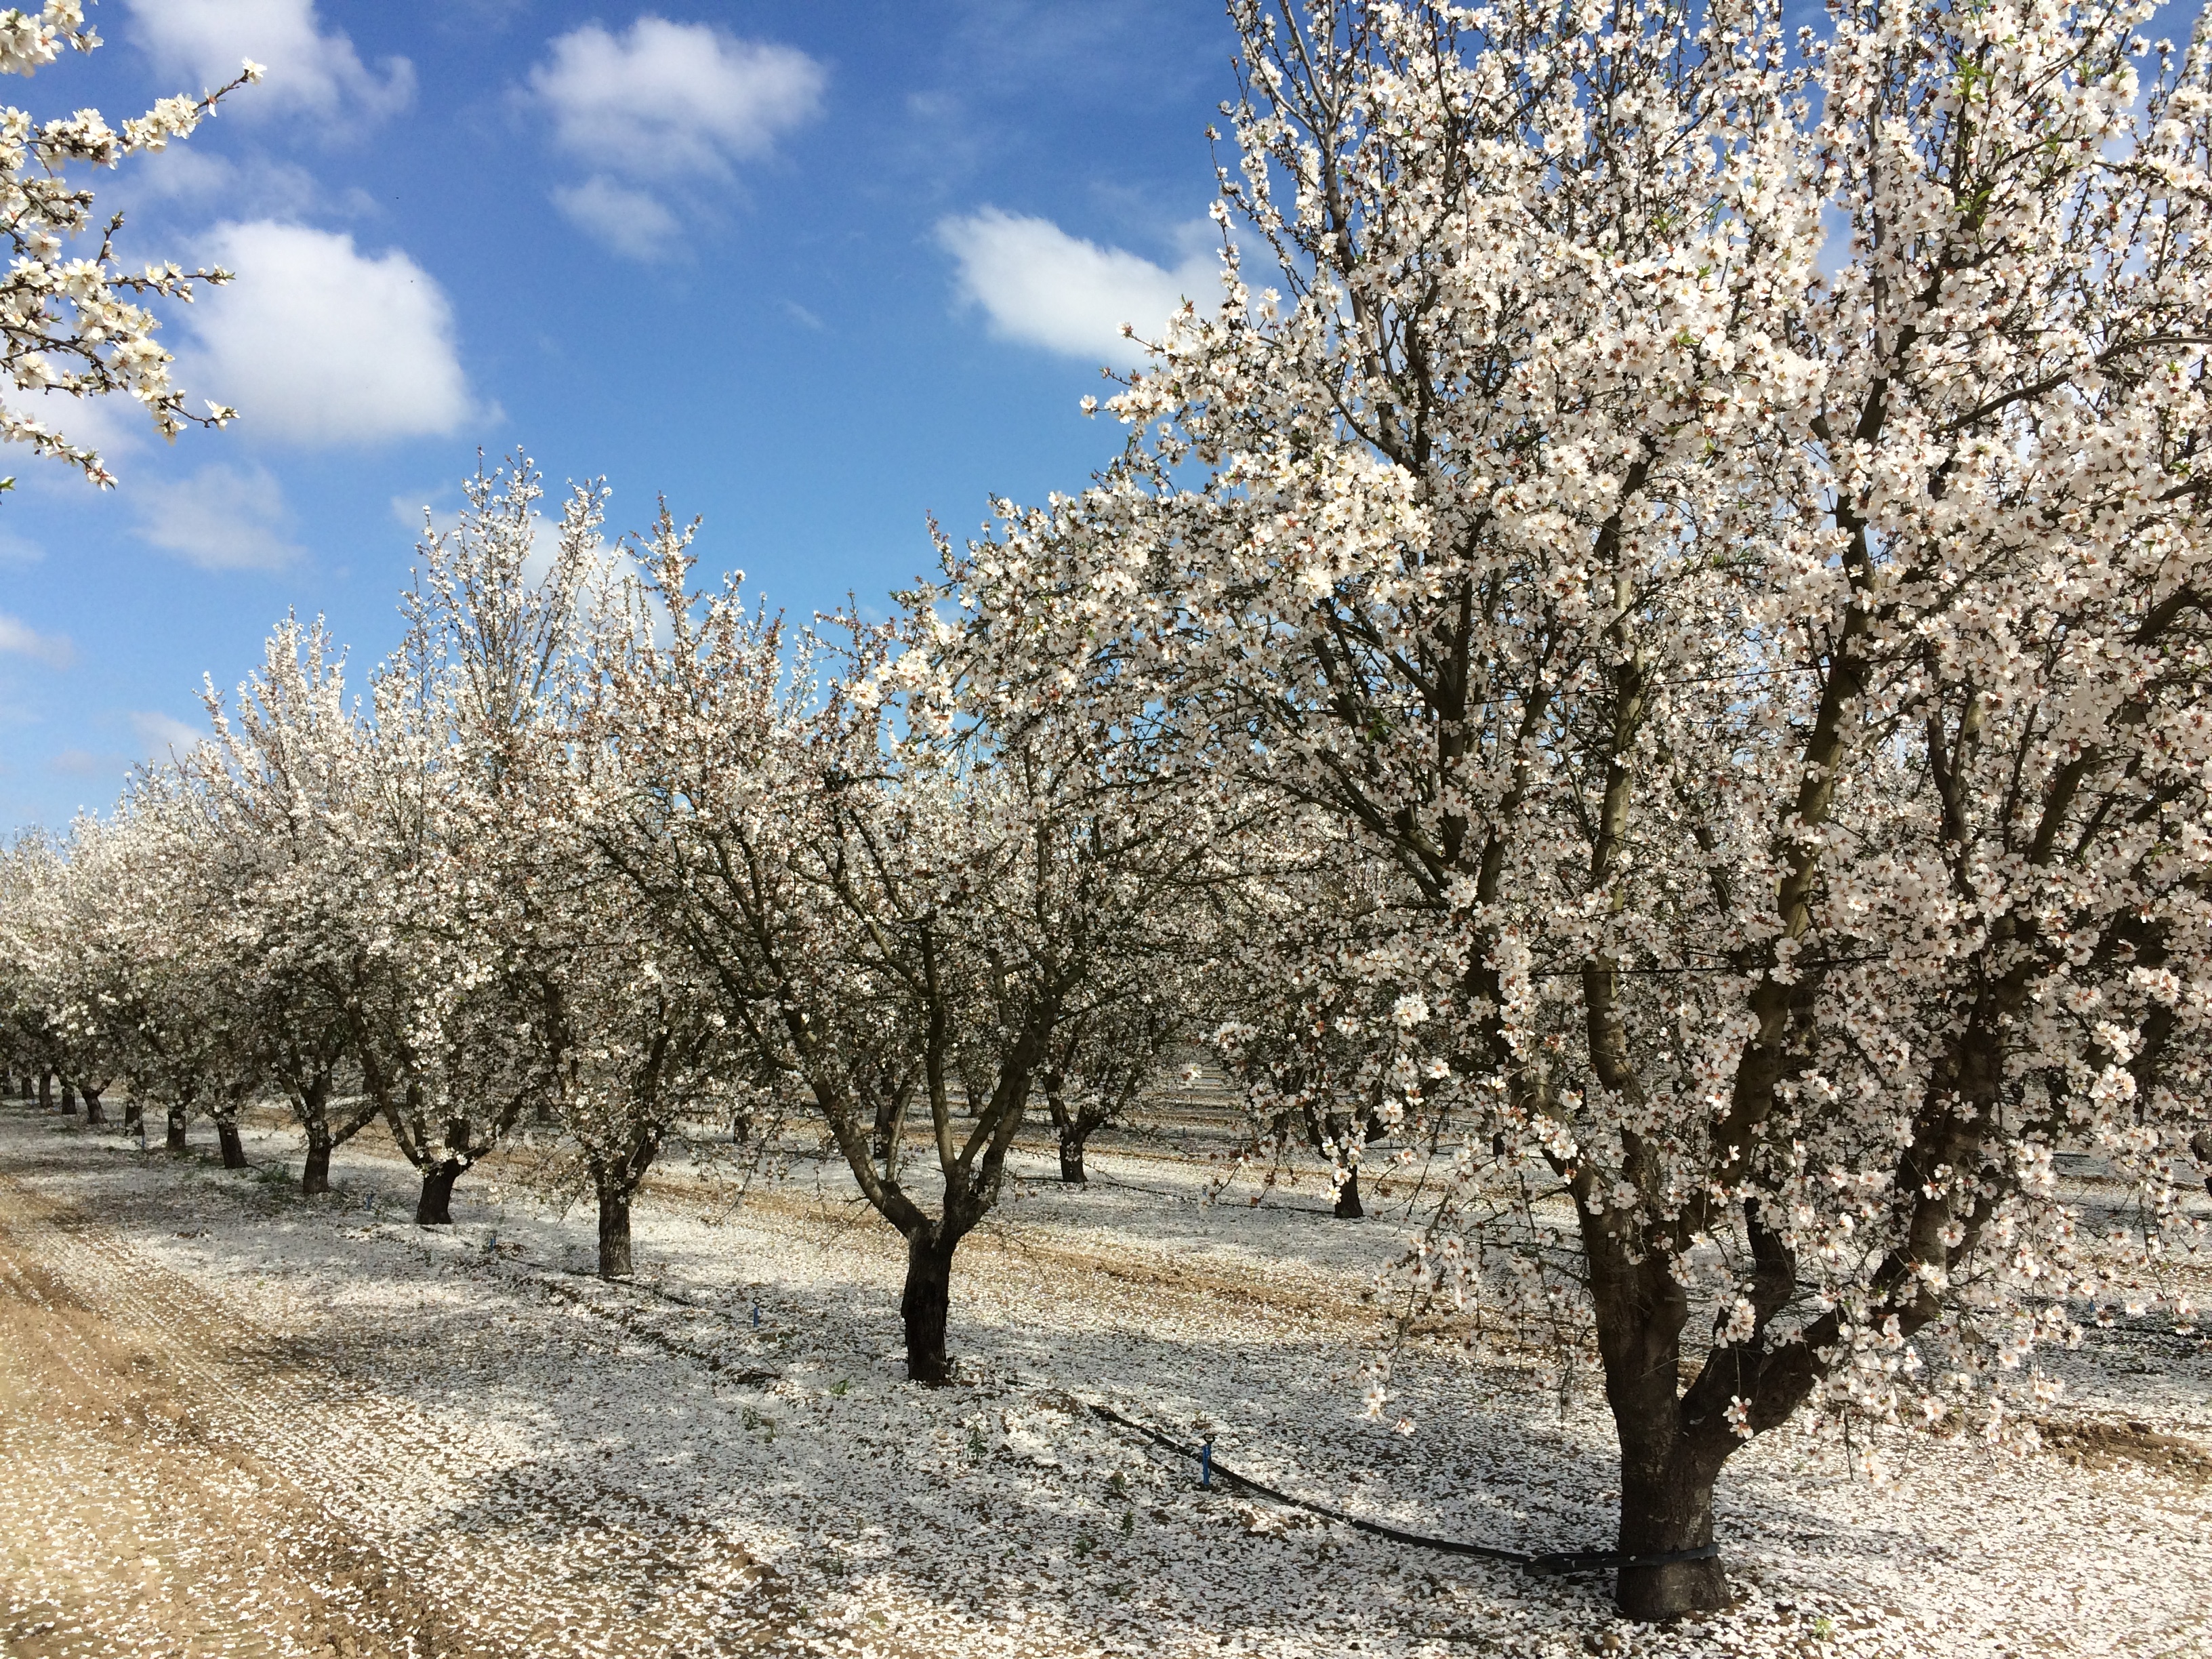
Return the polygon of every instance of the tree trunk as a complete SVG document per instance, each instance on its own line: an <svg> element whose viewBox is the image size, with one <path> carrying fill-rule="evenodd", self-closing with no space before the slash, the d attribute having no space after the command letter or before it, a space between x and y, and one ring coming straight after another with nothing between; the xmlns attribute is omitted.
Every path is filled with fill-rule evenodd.
<svg viewBox="0 0 2212 1659"><path fill-rule="evenodd" d="M422 1183L416 1218L417 1226L447 1225L452 1224L451 1197L453 1186L464 1170L465 1165L448 1162L425 1166L422 1172Z"/></svg>
<svg viewBox="0 0 2212 1659"><path fill-rule="evenodd" d="M627 1278L632 1272L630 1209L628 1194L604 1184L598 1194L599 1237L599 1273L603 1279Z"/></svg>
<svg viewBox="0 0 2212 1659"><path fill-rule="evenodd" d="M51 1071L42 1070L39 1076L39 1103L42 1112L53 1110L52 1085L53 1078Z"/></svg>
<svg viewBox="0 0 2212 1659"><path fill-rule="evenodd" d="M1672 1455L1641 1455L1624 1432L1621 1510L1619 1547L1623 1554L1649 1557L1702 1547L1713 1542L1712 1497L1718 1468L1705 1468L1677 1441ZM1615 1601L1626 1617L1646 1621L1725 1610L1731 1602L1722 1561L1717 1558L1619 1568Z"/></svg>
<svg viewBox="0 0 2212 1659"><path fill-rule="evenodd" d="M123 1131L126 1134L136 1129L141 1128L143 1124L143 1103L134 1095L126 1100L124 1106Z"/></svg>
<svg viewBox="0 0 2212 1659"><path fill-rule="evenodd" d="M247 1161L244 1153L238 1127L234 1120L218 1118L216 1126L222 1167L227 1170L246 1168Z"/></svg>
<svg viewBox="0 0 2212 1659"><path fill-rule="evenodd" d="M1337 1193L1333 1213L1337 1219L1361 1218L1364 1215L1364 1208L1359 1194L1358 1170L1354 1167L1346 1170Z"/></svg>
<svg viewBox="0 0 2212 1659"><path fill-rule="evenodd" d="M88 1086L82 1090L88 1126L105 1126L107 1121L101 1100L101 1091Z"/></svg>
<svg viewBox="0 0 2212 1659"><path fill-rule="evenodd" d="M61 1110L64 1115L74 1116L76 1110L77 1100L76 1089L69 1080L64 1079L61 1089Z"/></svg>
<svg viewBox="0 0 2212 1659"><path fill-rule="evenodd" d="M1688 1312L1687 1293L1653 1257L1633 1258L1598 1215L1585 1210L1582 1220L1608 1403L1621 1455L1621 1502L1618 1549L1626 1557L1665 1556L1713 1544L1712 1495L1720 1468L1735 1443L1723 1422L1701 1405L1698 1418L1688 1415L1678 1381L1680 1333ZM1717 1558L1620 1566L1616 1581L1616 1604L1631 1619L1650 1621L1726 1609L1730 1601L1723 1563Z"/></svg>
<svg viewBox="0 0 2212 1659"><path fill-rule="evenodd" d="M170 1154L183 1155L187 1152L186 1129L187 1122L185 1109L180 1106L173 1106L168 1109L166 1148Z"/></svg>
<svg viewBox="0 0 2212 1659"><path fill-rule="evenodd" d="M957 1239L945 1243L938 1230L921 1230L909 1237L908 1268L901 1308L907 1346L909 1379L935 1386L950 1382L951 1372L945 1349L949 1309L950 1269Z"/></svg>
<svg viewBox="0 0 2212 1659"><path fill-rule="evenodd" d="M1060 1178L1067 1184L1088 1184L1085 1165L1085 1137L1072 1129L1063 1129L1059 1137L1059 1152Z"/></svg>
<svg viewBox="0 0 2212 1659"><path fill-rule="evenodd" d="M319 1195L329 1193L329 1168L333 1144L325 1124L312 1121L307 1127L307 1144L301 1184L301 1196Z"/></svg>

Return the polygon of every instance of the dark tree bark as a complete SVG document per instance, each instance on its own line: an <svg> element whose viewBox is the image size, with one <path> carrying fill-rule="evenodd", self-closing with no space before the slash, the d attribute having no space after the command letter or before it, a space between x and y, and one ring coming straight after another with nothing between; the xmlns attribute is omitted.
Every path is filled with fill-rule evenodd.
<svg viewBox="0 0 2212 1659"><path fill-rule="evenodd" d="M123 1131L126 1134L136 1129L141 1128L143 1122L143 1103L135 1094L126 1100L124 1106Z"/></svg>
<svg viewBox="0 0 2212 1659"><path fill-rule="evenodd" d="M222 1167L228 1170L246 1167L247 1161L244 1153L238 1127L234 1118L218 1118L216 1124Z"/></svg>
<svg viewBox="0 0 2212 1659"><path fill-rule="evenodd" d="M605 1279L627 1278L633 1271L630 1200L654 1161L659 1146L658 1133L646 1133L632 1141L625 1155L617 1159L592 1158L592 1170L599 1213L599 1273Z"/></svg>
<svg viewBox="0 0 2212 1659"><path fill-rule="evenodd" d="M1341 1219L1361 1218L1364 1212L1359 1193L1358 1169L1354 1167L1346 1170L1338 1190L1333 1211L1334 1218Z"/></svg>
<svg viewBox="0 0 2212 1659"><path fill-rule="evenodd" d="M54 1108L52 1091L53 1075L50 1070L41 1070L39 1076L39 1103L42 1111L52 1111Z"/></svg>
<svg viewBox="0 0 2212 1659"><path fill-rule="evenodd" d="M415 1223L419 1226L446 1225L452 1224L451 1197L454 1183L465 1170L466 1165L448 1160L423 1166L422 1188Z"/></svg>
<svg viewBox="0 0 2212 1659"><path fill-rule="evenodd" d="M61 1110L64 1115L76 1115L77 1103L76 1091L72 1083L64 1078L61 1086Z"/></svg>
<svg viewBox="0 0 2212 1659"><path fill-rule="evenodd" d="M82 1090L88 1126L96 1125L104 1126L107 1121L101 1098L103 1091L87 1085Z"/></svg>
<svg viewBox="0 0 2212 1659"><path fill-rule="evenodd" d="M626 1278L631 1273L633 1265L629 1200L627 1194L602 1188L598 1196L599 1244L599 1273L604 1279Z"/></svg>
<svg viewBox="0 0 2212 1659"><path fill-rule="evenodd" d="M188 1151L186 1135L187 1119L185 1108L181 1106L171 1106L167 1114L166 1150L172 1154L182 1156Z"/></svg>
<svg viewBox="0 0 2212 1659"><path fill-rule="evenodd" d="M907 1346L909 1379L939 1386L951 1381L951 1372L946 1352L951 1267L957 1238L946 1242L936 1228L922 1228L908 1237L908 1263L901 1308Z"/></svg>
<svg viewBox="0 0 2212 1659"><path fill-rule="evenodd" d="M319 1121L307 1125L307 1143L301 1183L301 1196L313 1196L325 1194L330 1190L329 1171L332 1145L327 1125Z"/></svg>
<svg viewBox="0 0 2212 1659"><path fill-rule="evenodd" d="M1059 1153L1060 1177L1067 1184L1088 1184L1085 1164L1085 1146L1087 1136L1076 1133L1070 1130L1063 1130L1059 1136Z"/></svg>
<svg viewBox="0 0 2212 1659"><path fill-rule="evenodd" d="M1705 1547L1714 1542L1712 1499L1720 1465L1697 1455L1690 1446L1677 1443L1670 1455L1657 1445L1634 1443L1624 1420L1617 1415L1624 1449L1620 1547L1624 1554L1650 1557ZM1714 1558L1621 1566L1616 1578L1616 1601L1626 1616L1644 1622L1726 1609L1731 1601L1722 1559ZM1643 1436L1637 1440L1659 1440L1663 1437Z"/></svg>

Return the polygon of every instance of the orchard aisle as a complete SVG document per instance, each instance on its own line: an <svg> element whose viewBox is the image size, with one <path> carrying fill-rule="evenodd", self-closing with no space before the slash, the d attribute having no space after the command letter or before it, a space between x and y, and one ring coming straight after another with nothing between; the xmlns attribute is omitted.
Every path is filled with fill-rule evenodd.
<svg viewBox="0 0 2212 1659"><path fill-rule="evenodd" d="M1391 1224L1345 1227L1295 1210L1199 1209L1204 1169L1153 1170L1145 1188L1037 1189L963 1253L953 1290L957 1386L926 1390L899 1376L895 1244L872 1218L851 1223L836 1190L794 1182L711 1223L672 1176L638 1212L641 1261L658 1283L618 1287L554 1270L589 1232L477 1175L456 1192L457 1227L428 1234L398 1221L410 1171L356 1146L330 1198L302 1203L283 1183L286 1136L249 1134L258 1170L228 1174L7 1106L0 1116L0 1648L10 1655L2182 1655L2205 1643L2212 1395L2204 1357L2185 1343L2129 1348L2161 1370L2153 1432L2083 1435L2057 1456L1997 1458L1977 1444L1920 1444L1893 1490L1850 1480L1830 1443L1776 1436L1731 1468L1722 1528L1744 1602L1730 1616L1671 1630L1620 1624L1598 1580L1557 1581L1387 1545L1274 1508L1207 1494L1075 1409L1078 1396L1108 1399L1186 1434L1205 1425L1236 1467L1400 1525L1527 1547L1600 1543L1610 1519L1611 1449L1586 1399L1561 1408L1533 1376L1415 1352L1395 1379L1419 1419L1410 1439L1352 1419L1358 1291ZM2086 1354L2079 1389L2101 1409L2143 1380L2095 1374Z"/></svg>
<svg viewBox="0 0 2212 1659"><path fill-rule="evenodd" d="M112 1147L88 1139L36 1162L40 1180L22 1180L24 1159L0 1153L0 1555L9 1588L0 1631L10 1655L264 1653L480 1655L745 1650L776 1608L749 1555L714 1530L673 1522L603 1482L541 1479L527 1451L453 1413L431 1414L361 1381L295 1307L207 1291L151 1260L131 1236L188 1216L148 1192L117 1228L40 1188L112 1170ZM21 1123L9 1121L6 1153L17 1152Z"/></svg>

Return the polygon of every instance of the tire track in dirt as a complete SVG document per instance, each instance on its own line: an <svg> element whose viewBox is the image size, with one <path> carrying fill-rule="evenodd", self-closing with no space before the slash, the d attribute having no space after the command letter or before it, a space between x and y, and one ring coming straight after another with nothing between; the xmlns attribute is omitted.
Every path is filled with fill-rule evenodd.
<svg viewBox="0 0 2212 1659"><path fill-rule="evenodd" d="M2 1447L12 1455L5 1483L60 1492L82 1486L106 1511L73 1518L69 1503L14 1503L1 1526L15 1583L39 1588L7 1601L9 1652L419 1654L473 1659L572 1653L686 1654L801 1651L782 1598L752 1557L718 1528L662 1509L568 1463L543 1462L449 1414L428 1413L358 1380L377 1370L375 1352L267 1328L134 1250L117 1231L0 1170L0 1310L21 1333L0 1375L12 1392ZM167 1547L57 1551L83 1520Z"/></svg>

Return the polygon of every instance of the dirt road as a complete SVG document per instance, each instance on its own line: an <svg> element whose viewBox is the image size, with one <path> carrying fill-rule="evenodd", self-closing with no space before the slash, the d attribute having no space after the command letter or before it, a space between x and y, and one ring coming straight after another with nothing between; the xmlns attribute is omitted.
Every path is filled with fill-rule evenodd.
<svg viewBox="0 0 2212 1659"><path fill-rule="evenodd" d="M262 1328L132 1249L117 1231L0 1166L0 1648L23 1659L119 1655L472 1656L750 1652L774 1645L775 1599L744 1550L713 1528L648 1512L605 1486L580 1486L572 1471L538 1471L500 1445L475 1443L465 1425L434 1420L349 1376L362 1356L323 1352L299 1333ZM112 1156L87 1145L88 1164Z"/></svg>

